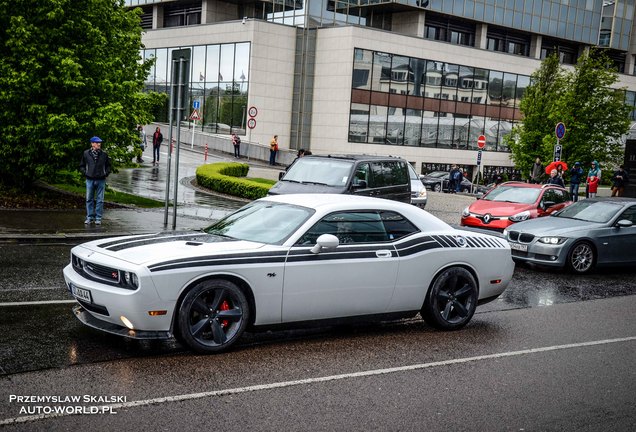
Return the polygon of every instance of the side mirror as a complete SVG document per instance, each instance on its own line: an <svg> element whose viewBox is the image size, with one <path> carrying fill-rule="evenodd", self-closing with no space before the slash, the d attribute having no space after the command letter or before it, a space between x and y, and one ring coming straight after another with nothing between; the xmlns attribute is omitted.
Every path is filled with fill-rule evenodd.
<svg viewBox="0 0 636 432"><path fill-rule="evenodd" d="M355 189L365 189L369 186L367 186L367 182L364 180L357 180L359 181L354 181L352 184L352 188Z"/></svg>
<svg viewBox="0 0 636 432"><path fill-rule="evenodd" d="M621 219L616 223L617 227L622 228L627 228L633 226L633 223L629 220L625 219Z"/></svg>
<svg viewBox="0 0 636 432"><path fill-rule="evenodd" d="M283 177L285 173L286 172L281 172L283 171L279 172L278 177L278 178L280 181Z"/></svg>
<svg viewBox="0 0 636 432"><path fill-rule="evenodd" d="M324 249L335 249L339 244L339 239L335 235L329 234L321 234L316 241L316 245L309 250L316 255Z"/></svg>

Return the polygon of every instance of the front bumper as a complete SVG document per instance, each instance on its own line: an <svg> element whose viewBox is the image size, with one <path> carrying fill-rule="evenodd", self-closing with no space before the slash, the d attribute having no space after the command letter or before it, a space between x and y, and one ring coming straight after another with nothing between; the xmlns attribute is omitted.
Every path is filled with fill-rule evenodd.
<svg viewBox="0 0 636 432"><path fill-rule="evenodd" d="M103 331L133 338L135 334L152 334L154 339L157 335L169 334L171 328L175 302L162 300L158 295L151 277L147 276L139 277L140 284L137 290L128 290L87 279L75 271L70 263L64 268L63 273L66 284L71 293L71 286L91 292L89 301L80 298L76 298L84 314L76 315L84 324ZM127 334L129 329L123 325L123 316L133 324L132 334ZM166 311L164 315L151 316L149 311L160 311ZM86 315L90 315L93 319L86 318Z"/></svg>
<svg viewBox="0 0 636 432"><path fill-rule="evenodd" d="M119 336L141 340L156 339L168 339L172 337L172 333L165 331L154 331L132 330L126 327L117 325L100 319L92 315L81 305L77 305L73 307L73 312L78 320L87 326L101 331Z"/></svg>
<svg viewBox="0 0 636 432"><path fill-rule="evenodd" d="M461 216L461 225L464 226L500 231L501 232L513 224L507 216L496 216L476 215L471 213L469 216Z"/></svg>
<svg viewBox="0 0 636 432"><path fill-rule="evenodd" d="M511 252L513 260L520 262L532 263L537 265L561 268L565 266L567 257L567 252L570 246L570 241L568 240L562 244L558 245L551 245L540 243L536 239L529 243L521 243L508 240L511 248ZM526 250L522 250L525 246Z"/></svg>

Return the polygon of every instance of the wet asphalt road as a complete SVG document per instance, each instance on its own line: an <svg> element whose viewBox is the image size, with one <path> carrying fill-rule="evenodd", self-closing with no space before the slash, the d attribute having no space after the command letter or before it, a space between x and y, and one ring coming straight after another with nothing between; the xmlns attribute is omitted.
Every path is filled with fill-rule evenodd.
<svg viewBox="0 0 636 432"><path fill-rule="evenodd" d="M435 332L418 319L387 323L308 330L247 334L233 351L219 356L198 356L184 349L175 342L139 342L101 334L81 325L70 313L71 303L7 306L9 302L69 300L60 270L68 261L71 244L2 245L0 276L0 430L73 430L90 425L92 430L168 430L218 427L249 430L582 430L636 430L636 373L633 366L636 361L636 280L633 269L605 270L584 276L517 266L512 283L498 300L480 308L467 328L458 332ZM3 424L34 413L37 406L56 406L50 403L19 403L10 399L18 395L112 395L127 399L123 406L113 408L117 413L46 418L10 426ZM431 194L429 210L445 220L456 217L455 210L433 204L438 199L463 205L460 198Z"/></svg>

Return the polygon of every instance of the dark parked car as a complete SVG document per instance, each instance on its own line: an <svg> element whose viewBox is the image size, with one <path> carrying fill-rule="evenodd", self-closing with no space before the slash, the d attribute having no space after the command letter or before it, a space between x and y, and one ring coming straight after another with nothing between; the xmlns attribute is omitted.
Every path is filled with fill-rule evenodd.
<svg viewBox="0 0 636 432"><path fill-rule="evenodd" d="M279 195L305 193L330 193L366 196L389 199L407 203L411 203L411 186L407 160L390 156L348 155L326 156L312 155L299 158L293 163L280 179L269 191L269 195Z"/></svg>
<svg viewBox="0 0 636 432"><path fill-rule="evenodd" d="M421 177L423 183L427 188L436 192L448 192L449 186L449 172L443 171L436 171L429 173L422 176ZM462 177L460 192L471 192L472 184L466 177Z"/></svg>
<svg viewBox="0 0 636 432"><path fill-rule="evenodd" d="M511 245L513 260L560 268L565 266L576 273L586 273L596 266L625 265L636 265L636 198L596 198L578 201L550 217L530 220L511 226L503 232Z"/></svg>

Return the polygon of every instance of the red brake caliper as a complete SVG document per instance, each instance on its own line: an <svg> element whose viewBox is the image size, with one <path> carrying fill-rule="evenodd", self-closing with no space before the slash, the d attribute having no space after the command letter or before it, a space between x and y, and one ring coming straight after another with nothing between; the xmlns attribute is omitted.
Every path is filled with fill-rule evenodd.
<svg viewBox="0 0 636 432"><path fill-rule="evenodd" d="M221 311L225 311L230 310L230 306L227 300L224 300L220 306L219 310ZM229 321L227 320L222 320L221 322L221 326L224 328L228 326L229 325Z"/></svg>

